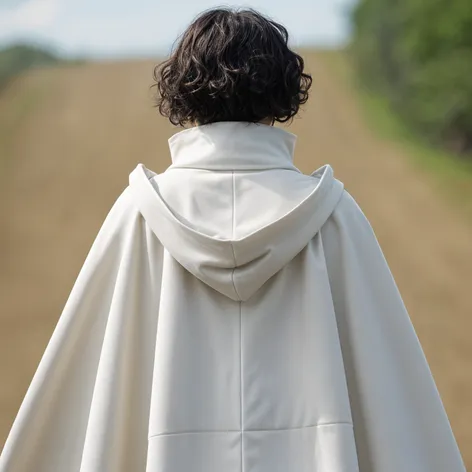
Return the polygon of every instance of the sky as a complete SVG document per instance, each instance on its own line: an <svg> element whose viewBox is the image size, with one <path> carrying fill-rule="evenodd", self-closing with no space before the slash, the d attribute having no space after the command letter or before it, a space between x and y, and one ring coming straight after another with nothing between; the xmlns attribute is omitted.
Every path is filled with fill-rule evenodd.
<svg viewBox="0 0 472 472"><path fill-rule="evenodd" d="M67 56L82 56L113 57L154 55L168 53L173 42L197 14L203 10L219 5L255 8L285 25L291 35L291 44L295 46L312 45L316 46L333 47L344 44L349 36L348 10L355 0L248 0L241 2L234 0L227 3L213 0L23 0L0 0L0 47L19 41L27 41L46 45Z"/></svg>

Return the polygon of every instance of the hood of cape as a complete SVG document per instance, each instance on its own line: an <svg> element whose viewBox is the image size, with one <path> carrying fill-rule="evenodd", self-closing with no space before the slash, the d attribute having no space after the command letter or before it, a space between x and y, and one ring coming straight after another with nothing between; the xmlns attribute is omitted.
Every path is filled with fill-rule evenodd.
<svg viewBox="0 0 472 472"><path fill-rule="evenodd" d="M237 301L247 300L302 250L317 233L332 213L343 193L343 184L334 178L332 167L324 165L310 175L303 174L293 163L296 136L282 129L267 125L238 122L219 122L187 129L176 134L168 140L173 164L162 174L156 174L140 163L130 175L130 188L139 211L166 250L184 267L196 277L225 296ZM294 198L285 197L285 189L293 194ZM275 185L266 193L272 182L279 182L280 186ZM237 222L235 216L236 212L244 216ZM242 203L245 209L238 210L239 199ZM224 225L231 226L229 232L224 232ZM185 203L180 203L178 198L187 199Z"/></svg>

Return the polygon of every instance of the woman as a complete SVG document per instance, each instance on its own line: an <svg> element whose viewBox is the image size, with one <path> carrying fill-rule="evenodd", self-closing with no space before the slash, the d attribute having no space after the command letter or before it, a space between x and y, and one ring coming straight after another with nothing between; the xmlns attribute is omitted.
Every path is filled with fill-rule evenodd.
<svg viewBox="0 0 472 472"><path fill-rule="evenodd" d="M175 124L190 126L169 139L172 165L160 176L140 165L130 174L130 182L109 213L86 260L24 400L7 441L0 462L0 472L456 472L465 471L449 422L417 337L377 240L366 218L327 164L311 175L304 175L292 164L296 136L271 125L292 119L307 99L312 77L304 72L303 59L288 48L286 28L253 11L219 9L204 13L187 29L171 58L156 69L159 111Z"/></svg>

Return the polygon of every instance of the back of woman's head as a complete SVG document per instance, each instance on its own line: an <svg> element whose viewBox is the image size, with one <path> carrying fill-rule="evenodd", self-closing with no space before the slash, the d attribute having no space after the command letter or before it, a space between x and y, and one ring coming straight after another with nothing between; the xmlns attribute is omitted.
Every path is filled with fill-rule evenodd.
<svg viewBox="0 0 472 472"><path fill-rule="evenodd" d="M157 106L161 114L169 118L172 123L183 125L188 123L201 125L221 121L240 121L257 122L269 119L273 122L286 122L297 114L301 105L307 101L312 80L310 75L305 73L303 58L288 48L288 32L284 27L253 10L214 9L203 13L187 28L169 59L155 68L154 75L158 91Z"/></svg>

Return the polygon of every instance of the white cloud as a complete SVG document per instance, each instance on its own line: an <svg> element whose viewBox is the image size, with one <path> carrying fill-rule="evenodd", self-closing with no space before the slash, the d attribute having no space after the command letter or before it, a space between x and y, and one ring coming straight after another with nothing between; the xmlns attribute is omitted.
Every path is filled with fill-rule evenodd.
<svg viewBox="0 0 472 472"><path fill-rule="evenodd" d="M39 32L45 30L54 23L59 13L61 5L61 0L28 0L13 8L9 8L1 12L0 17L0 24L1 36L6 36L25 33L26 32Z"/></svg>

